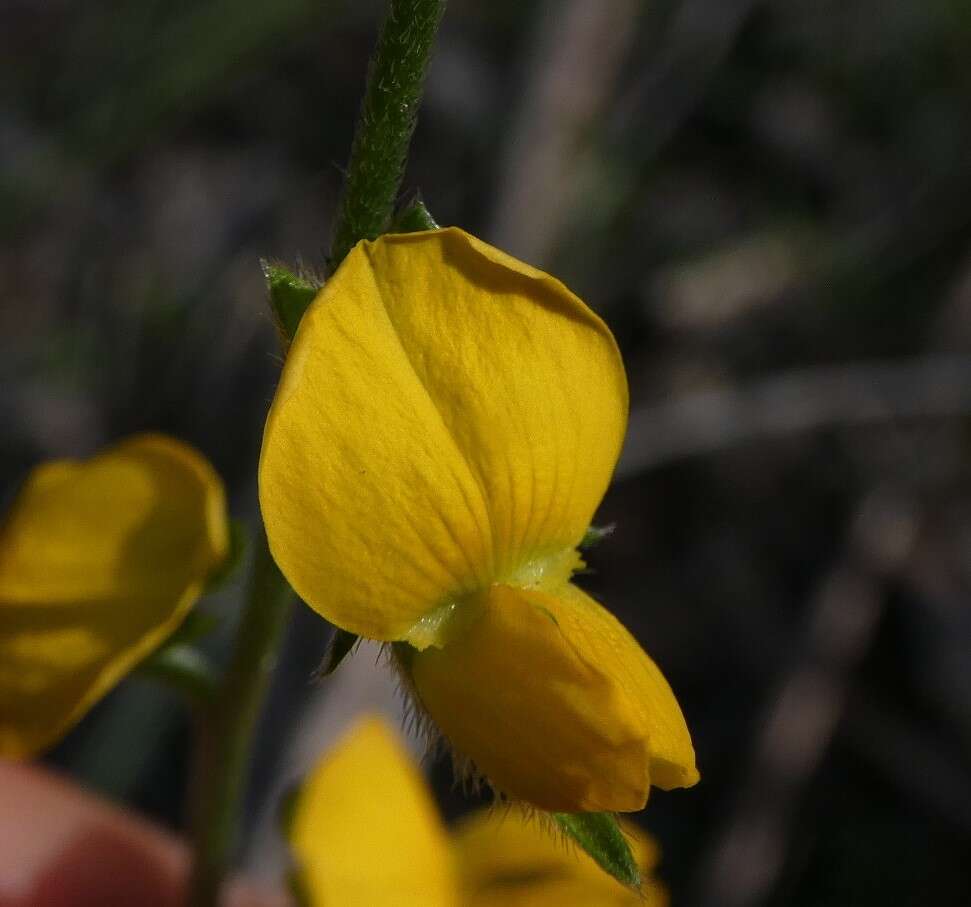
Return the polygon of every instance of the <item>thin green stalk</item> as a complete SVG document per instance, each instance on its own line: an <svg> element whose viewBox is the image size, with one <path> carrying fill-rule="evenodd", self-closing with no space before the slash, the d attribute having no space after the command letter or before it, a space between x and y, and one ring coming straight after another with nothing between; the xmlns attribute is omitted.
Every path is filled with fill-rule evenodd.
<svg viewBox="0 0 971 907"><path fill-rule="evenodd" d="M188 904L192 907L215 907L234 850L241 802L252 746L252 735L277 654L293 593L273 561L262 526L254 545L254 565L250 591L227 672L210 708L202 712L193 797L195 812L194 860ZM361 238L375 238L390 225L418 112L424 79L434 39L445 7L445 0L391 0L369 69L367 84L353 143L329 261L332 270Z"/></svg>
<svg viewBox="0 0 971 907"><path fill-rule="evenodd" d="M195 776L191 793L194 815L194 857L188 904L192 907L214 907L218 904L220 888L230 865L236 843L240 808L247 778L255 727L277 657L293 594L272 558L261 526L254 548L254 564L247 602L239 626L231 659L217 694L209 707L200 711Z"/></svg>
<svg viewBox="0 0 971 907"><path fill-rule="evenodd" d="M400 186L421 100L423 84L436 34L446 5L445 0L389 0L388 9L369 68L367 82L347 169L347 175L335 225L329 265L333 271L359 239L375 239L389 227Z"/></svg>

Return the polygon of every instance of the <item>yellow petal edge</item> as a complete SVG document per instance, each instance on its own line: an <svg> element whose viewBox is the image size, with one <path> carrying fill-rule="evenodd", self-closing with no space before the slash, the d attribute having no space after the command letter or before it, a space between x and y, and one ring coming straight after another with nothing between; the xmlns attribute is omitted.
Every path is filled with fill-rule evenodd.
<svg viewBox="0 0 971 907"><path fill-rule="evenodd" d="M355 247L306 312L291 346L265 429L260 468L260 501L272 554L296 592L326 619L351 632L383 641L406 639L420 649L439 640L440 618L489 585L561 568L583 535L605 491L618 456L626 425L628 400L625 373L614 339L602 321L559 281L512 258L454 227L425 233L390 235Z"/></svg>
<svg viewBox="0 0 971 907"><path fill-rule="evenodd" d="M289 835L299 886L311 907L379 907L454 907L456 883L448 837L425 782L397 737L380 718L370 716L360 719L317 765L299 790L290 818Z"/></svg>
<svg viewBox="0 0 971 907"><path fill-rule="evenodd" d="M187 445L160 434L142 434L126 440L86 461L58 460L39 465L29 474L0 530L0 756L27 759L56 742L129 671L177 628L203 590L208 577L224 563L230 545L223 483L207 460Z"/></svg>

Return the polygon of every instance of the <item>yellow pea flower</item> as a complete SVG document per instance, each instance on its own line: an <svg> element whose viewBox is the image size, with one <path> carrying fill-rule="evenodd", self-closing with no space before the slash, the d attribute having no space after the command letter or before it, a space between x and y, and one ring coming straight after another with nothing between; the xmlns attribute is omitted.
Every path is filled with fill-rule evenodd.
<svg viewBox="0 0 971 907"><path fill-rule="evenodd" d="M86 461L57 460L37 466L30 474L0 529L0 757L28 758L56 742L130 670L178 627L201 593L208 577L223 564L230 548L224 489L218 475L200 454L174 439L147 433L127 440Z"/></svg>
<svg viewBox="0 0 971 907"><path fill-rule="evenodd" d="M552 811L631 811L644 807L650 786L689 786L698 780L691 740L678 704L659 670L617 620L569 580L582 563L577 548L609 483L625 433L628 403L626 379L616 343L605 324L560 282L455 228L390 236L356 246L306 312L294 339L266 425L260 465L260 500L271 551L288 581L307 603L335 625L371 639L409 644L397 647L416 698L455 748L505 794Z"/></svg>
<svg viewBox="0 0 971 907"><path fill-rule="evenodd" d="M288 831L298 887L308 907L593 907L667 907L665 888L649 876L659 859L656 844L633 825L625 830L645 880L641 893L631 891L603 872L586 854L519 809L477 811L461 821L450 840L421 775L396 736L380 718L368 717L359 720L315 767L298 793L289 816Z"/></svg>

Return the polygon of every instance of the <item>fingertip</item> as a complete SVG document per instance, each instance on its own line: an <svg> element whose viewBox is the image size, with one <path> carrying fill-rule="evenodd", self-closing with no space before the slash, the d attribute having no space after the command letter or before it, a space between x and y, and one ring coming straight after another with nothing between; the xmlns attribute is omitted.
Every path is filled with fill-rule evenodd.
<svg viewBox="0 0 971 907"><path fill-rule="evenodd" d="M101 801L67 781L36 767L0 761L0 907L184 907L190 855L184 844L136 816ZM228 886L226 907L289 907L287 898L264 891L240 880Z"/></svg>

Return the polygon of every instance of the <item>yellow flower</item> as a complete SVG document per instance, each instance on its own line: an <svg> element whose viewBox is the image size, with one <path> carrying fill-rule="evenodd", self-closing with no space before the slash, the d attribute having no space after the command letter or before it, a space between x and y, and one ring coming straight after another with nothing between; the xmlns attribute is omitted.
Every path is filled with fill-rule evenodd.
<svg viewBox="0 0 971 907"><path fill-rule="evenodd" d="M105 694L179 625L203 590L207 578L224 562L230 545L223 485L209 463L190 447L160 435L138 435L87 461L52 461L32 470L0 529L0 757L27 758L56 742Z"/></svg>
<svg viewBox="0 0 971 907"><path fill-rule="evenodd" d="M659 670L615 619L569 580L582 563L576 549L608 485L623 439L627 414L627 381L614 339L602 321L559 282L456 229L387 236L357 245L308 309L295 336L267 422L260 465L260 501L272 554L297 593L326 619L351 632L382 641L399 641L415 696L453 745L507 795L558 811L637 810L644 806L651 783L668 789L698 781L690 738L677 702Z"/></svg>
<svg viewBox="0 0 971 907"><path fill-rule="evenodd" d="M301 788L292 807L288 830L298 886L309 907L578 907L666 907L664 887L649 877L658 860L655 842L631 824L626 829L632 850L646 880L641 893L631 891L603 872L592 859L535 818L518 809L477 811L460 822L450 841L422 777L396 737L379 718L362 718L318 764Z"/></svg>

